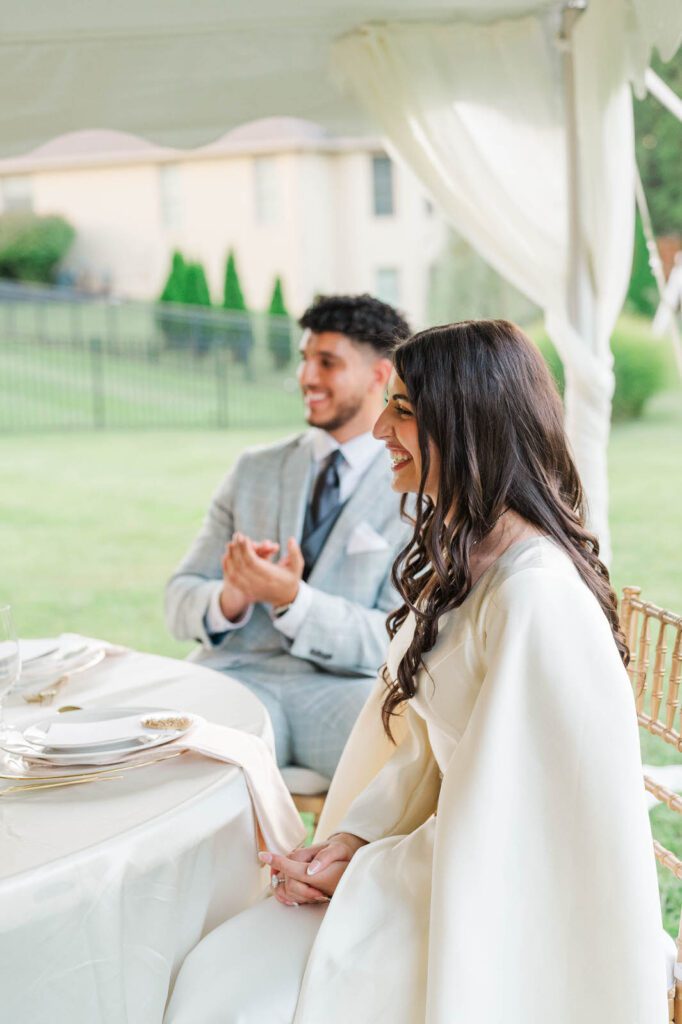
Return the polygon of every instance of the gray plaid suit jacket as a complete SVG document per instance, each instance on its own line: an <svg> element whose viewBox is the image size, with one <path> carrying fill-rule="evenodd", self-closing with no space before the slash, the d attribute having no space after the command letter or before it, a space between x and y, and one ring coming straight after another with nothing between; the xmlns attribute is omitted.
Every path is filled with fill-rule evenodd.
<svg viewBox="0 0 682 1024"><path fill-rule="evenodd" d="M251 666L261 679L270 662L277 676L313 672L372 677L383 662L388 642L385 624L386 614L397 605L397 596L389 579L392 562L409 535L409 528L399 518L399 498L390 488L391 473L387 454L381 451L370 465L342 511L307 581L313 590L313 605L293 642L274 628L267 606L257 604L248 623L215 640L206 632L205 617L213 591L222 586L221 560L226 543L237 529L255 539L275 539L285 551L288 536L301 537L312 459L312 438L309 431L274 445L246 450L216 492L201 530L166 587L166 616L169 629L179 639L195 639L202 645L192 658L224 672L239 668L238 677L248 679ZM359 524L364 524L386 541L385 548L358 550L358 543L348 545Z"/></svg>

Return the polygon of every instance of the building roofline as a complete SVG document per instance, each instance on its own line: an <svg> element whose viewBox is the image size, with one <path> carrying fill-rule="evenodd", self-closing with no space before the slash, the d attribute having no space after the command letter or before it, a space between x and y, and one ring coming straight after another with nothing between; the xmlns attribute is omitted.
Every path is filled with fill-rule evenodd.
<svg viewBox="0 0 682 1024"><path fill-rule="evenodd" d="M375 152L383 149L380 138L360 137L301 137L250 139L230 139L229 135L200 148L182 150L148 144L138 138L134 140L142 146L104 148L100 150L77 150L43 154L40 150L20 156L0 160L0 176L36 174L57 170L81 170L115 166L154 164L159 165L223 159L231 157L262 156L289 154L309 154L334 155L354 151Z"/></svg>

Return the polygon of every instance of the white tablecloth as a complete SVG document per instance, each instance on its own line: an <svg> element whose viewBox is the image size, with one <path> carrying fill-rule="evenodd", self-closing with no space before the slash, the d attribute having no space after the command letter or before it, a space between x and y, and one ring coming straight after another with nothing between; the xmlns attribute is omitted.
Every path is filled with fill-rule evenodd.
<svg viewBox="0 0 682 1024"><path fill-rule="evenodd" d="M241 770L188 753L172 760L131 771L122 779L0 798L0 1020L9 1024L155 1024L161 1022L170 987L185 955L206 932L256 900L268 881L257 860L253 813ZM133 652L112 657L65 684L50 707L27 705L17 694L8 700L7 723L27 722L63 705L156 705L198 712L209 720L248 731L272 742L271 724L261 703L236 681L194 664Z"/></svg>

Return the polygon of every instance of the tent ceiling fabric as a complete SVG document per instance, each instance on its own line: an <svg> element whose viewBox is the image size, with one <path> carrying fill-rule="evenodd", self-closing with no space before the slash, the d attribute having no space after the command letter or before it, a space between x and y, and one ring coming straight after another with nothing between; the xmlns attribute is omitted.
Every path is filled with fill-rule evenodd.
<svg viewBox="0 0 682 1024"><path fill-rule="evenodd" d="M7 99L0 112L0 158L25 153L62 133L91 129L118 129L164 145L189 148L212 142L234 127L259 118L281 115L303 118L340 133L375 133L376 128L351 94L342 94L329 74L330 54L335 42L364 24L481 22L537 15L555 22L564 3L559 0L362 0L197 0L166 0L162 3L91 0L0 0L0 91ZM674 53L682 35L682 0L627 0L631 28L628 45L631 75L641 93L652 45L667 59Z"/></svg>
<svg viewBox="0 0 682 1024"><path fill-rule="evenodd" d="M187 148L210 143L233 127L260 118L280 115L300 117L340 132L372 132L372 125L353 98L342 95L329 75L329 54L336 39L366 22L467 20L482 21L559 8L557 0L341 0L192 0L166 0L162 3L91 0L0 0L0 92L8 99L0 112L0 157L24 153L54 137L70 131L105 128L126 131L161 144Z"/></svg>

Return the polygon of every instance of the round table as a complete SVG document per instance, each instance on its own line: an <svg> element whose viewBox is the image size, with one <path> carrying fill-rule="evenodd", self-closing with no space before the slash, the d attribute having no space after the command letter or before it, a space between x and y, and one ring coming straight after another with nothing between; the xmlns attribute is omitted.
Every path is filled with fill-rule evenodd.
<svg viewBox="0 0 682 1024"><path fill-rule="evenodd" d="M191 753L125 773L121 778L0 798L0 1017L16 1024L160 1024L172 983L182 960L205 933L254 902L267 886L267 874L257 861L253 811L241 770ZM250 732L273 744L271 725L265 708L248 690L229 677L194 664L136 652L108 656L98 666L69 679L49 706L27 705L17 693L7 702L7 724L28 723L63 705L153 705L197 712L211 721Z"/></svg>

